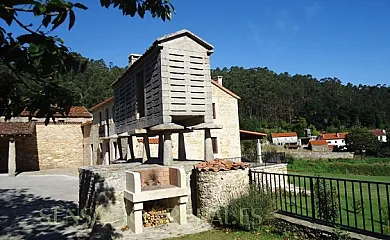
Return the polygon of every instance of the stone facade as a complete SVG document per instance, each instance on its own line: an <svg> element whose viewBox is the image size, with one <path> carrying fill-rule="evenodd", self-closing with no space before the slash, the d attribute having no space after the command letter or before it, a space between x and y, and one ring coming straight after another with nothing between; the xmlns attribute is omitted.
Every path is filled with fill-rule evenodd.
<svg viewBox="0 0 390 240"><path fill-rule="evenodd" d="M248 189L249 185L248 169L243 170L233 170L229 171L209 172L197 172L196 178L197 190L197 207L198 215L207 219L210 220L220 207L224 206L228 203L230 199L238 196L243 193Z"/></svg>
<svg viewBox="0 0 390 240"><path fill-rule="evenodd" d="M36 124L36 134L39 165L40 169L61 168L74 167L78 167L89 164L83 160L83 135L80 123L59 123L55 124L50 124L46 126L43 124Z"/></svg>
<svg viewBox="0 0 390 240"><path fill-rule="evenodd" d="M321 152L303 151L299 151L293 152L295 151L291 151L287 153L289 154L295 158L317 159L352 159L354 156L354 154L349 152Z"/></svg>

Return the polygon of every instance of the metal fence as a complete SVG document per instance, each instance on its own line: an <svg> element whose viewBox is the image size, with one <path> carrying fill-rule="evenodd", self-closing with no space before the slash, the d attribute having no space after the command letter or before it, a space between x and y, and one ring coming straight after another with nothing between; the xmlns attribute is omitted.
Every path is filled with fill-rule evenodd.
<svg viewBox="0 0 390 240"><path fill-rule="evenodd" d="M280 213L291 215L291 216L306 219L310 221L331 226L338 226L346 230L357 232L377 237L390 239L390 207L389 182L365 181L345 179L276 173L268 173L257 170L250 169L249 175L251 184L258 186L259 190L269 192L274 199L275 206Z"/></svg>

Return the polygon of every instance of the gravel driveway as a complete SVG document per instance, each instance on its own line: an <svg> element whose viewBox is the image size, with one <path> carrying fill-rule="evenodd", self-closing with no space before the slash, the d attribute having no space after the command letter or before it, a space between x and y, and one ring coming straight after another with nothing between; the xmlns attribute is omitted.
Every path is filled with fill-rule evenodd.
<svg viewBox="0 0 390 240"><path fill-rule="evenodd" d="M78 192L78 178L74 176L58 175L19 175L15 177L10 177L0 173L0 239L82 239L86 237L89 231L82 228L82 225L77 225L71 216L70 211L77 216Z"/></svg>

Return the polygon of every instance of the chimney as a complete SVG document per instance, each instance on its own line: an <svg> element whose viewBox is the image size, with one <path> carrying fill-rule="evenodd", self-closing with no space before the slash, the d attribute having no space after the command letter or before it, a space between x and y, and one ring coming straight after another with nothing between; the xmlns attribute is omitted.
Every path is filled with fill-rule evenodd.
<svg viewBox="0 0 390 240"><path fill-rule="evenodd" d="M217 76L217 80L218 84L223 85L223 76Z"/></svg>
<svg viewBox="0 0 390 240"><path fill-rule="evenodd" d="M130 54L130 56L128 58L129 62L128 63L129 68L132 64L134 64L135 61L139 59L142 55L140 54Z"/></svg>
<svg viewBox="0 0 390 240"><path fill-rule="evenodd" d="M336 137L339 137L340 136L339 133L336 133Z"/></svg>

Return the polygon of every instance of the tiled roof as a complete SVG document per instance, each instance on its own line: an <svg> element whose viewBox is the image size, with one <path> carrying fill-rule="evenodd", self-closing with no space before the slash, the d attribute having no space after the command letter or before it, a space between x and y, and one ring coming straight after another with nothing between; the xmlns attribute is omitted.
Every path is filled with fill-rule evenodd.
<svg viewBox="0 0 390 240"><path fill-rule="evenodd" d="M286 133L272 133L272 138L287 137L297 137L297 133L295 132L288 132Z"/></svg>
<svg viewBox="0 0 390 240"><path fill-rule="evenodd" d="M339 139L344 139L345 137L348 133L325 133L320 135L320 139L324 140Z"/></svg>
<svg viewBox="0 0 390 240"><path fill-rule="evenodd" d="M313 140L308 143L311 145L317 145L315 146L324 145L328 145L327 141L325 140Z"/></svg>
<svg viewBox="0 0 390 240"><path fill-rule="evenodd" d="M158 144L159 142L159 138L149 138L149 144ZM144 142L144 139L142 138L138 139L137 138L137 142L142 143Z"/></svg>
<svg viewBox="0 0 390 240"><path fill-rule="evenodd" d="M35 125L34 123L16 122L0 122L0 136L30 136L32 135L34 131Z"/></svg>
<svg viewBox="0 0 390 240"><path fill-rule="evenodd" d="M213 85L217 86L219 88L230 95L237 99L241 99L240 97L225 87L220 84L215 80L212 79L211 81Z"/></svg>
<svg viewBox="0 0 390 240"><path fill-rule="evenodd" d="M386 136L386 132L381 129L376 129L372 130L369 130L377 136Z"/></svg>
<svg viewBox="0 0 390 240"><path fill-rule="evenodd" d="M114 97L112 97L114 96L110 97L101 102L94 106L90 109L91 112L94 111L99 108L105 105L106 104L110 103L110 102L114 101Z"/></svg>
<svg viewBox="0 0 390 240"><path fill-rule="evenodd" d="M72 106L69 111L68 115L64 115L67 117L76 118L91 118L92 116L90 112L83 106ZM19 115L22 117L29 117L30 112L25 110ZM55 117L61 117L63 116L59 113L55 114Z"/></svg>
<svg viewBox="0 0 390 240"><path fill-rule="evenodd" d="M220 159L216 159L214 160L209 162L205 162L194 165L194 168L199 171L207 171L205 172L212 171L216 172L221 171L228 171L233 170L244 169L248 168L248 164L247 163L237 162L233 162L228 160Z"/></svg>

